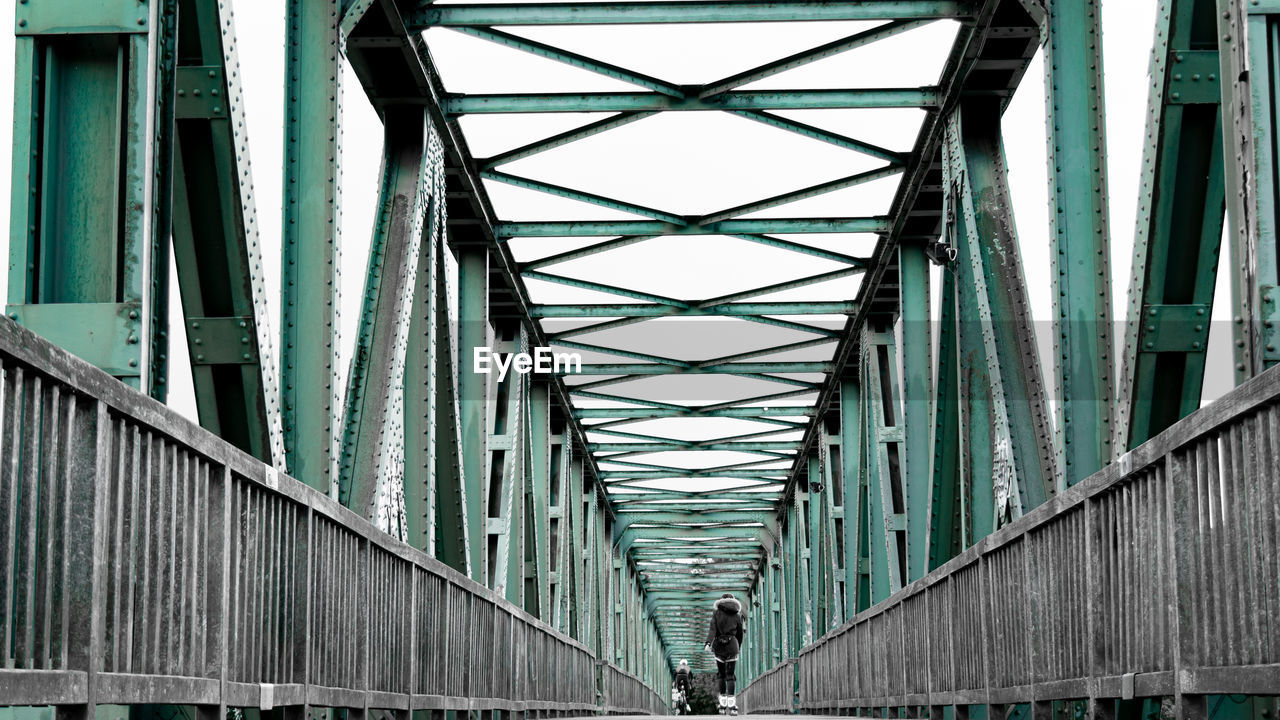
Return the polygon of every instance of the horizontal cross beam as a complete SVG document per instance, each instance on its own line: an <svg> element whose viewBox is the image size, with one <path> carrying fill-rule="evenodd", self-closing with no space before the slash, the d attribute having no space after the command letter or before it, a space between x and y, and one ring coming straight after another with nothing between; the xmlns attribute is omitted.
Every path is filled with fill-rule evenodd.
<svg viewBox="0 0 1280 720"><path fill-rule="evenodd" d="M887 233L892 223L888 217L867 217L817 218L788 218L720 221L711 223L683 225L653 220L501 222L496 224L494 233L502 239L517 237L593 237L639 235L655 236L664 235L731 235L841 233Z"/></svg>
<svg viewBox="0 0 1280 720"><path fill-rule="evenodd" d="M804 315L828 315L851 314L857 311L858 304L853 302L757 302L753 303L728 303L703 307L680 308L662 304L601 304L579 305L535 305L530 308L530 315L535 318L602 318L625 317L659 317L692 315L709 316ZM714 368L728 368L751 365L780 365L784 363L731 363L723 365L703 368L686 368L690 372L725 372ZM825 372L824 368L813 370L764 370L759 372ZM651 365L640 364L636 367L650 367L677 370L681 368L656 363ZM749 372L740 369L729 372Z"/></svg>
<svg viewBox="0 0 1280 720"><path fill-rule="evenodd" d="M660 2L581 2L472 4L442 5L420 0L418 8L406 16L406 24L414 31L430 26L481 26L643 24L831 21L966 18L975 13L972 3L961 0L865 0L858 2L829 2L825 0L798 2L704 2L691 0Z"/></svg>
<svg viewBox="0 0 1280 720"><path fill-rule="evenodd" d="M939 101L939 92L933 87L906 88L831 89L774 91L733 91L703 98L696 95L698 87L690 87L688 97L675 97L664 93L642 92L594 93L534 93L456 94L443 99L443 109L448 115L526 113L645 112L694 111L920 108L936 108Z"/></svg>

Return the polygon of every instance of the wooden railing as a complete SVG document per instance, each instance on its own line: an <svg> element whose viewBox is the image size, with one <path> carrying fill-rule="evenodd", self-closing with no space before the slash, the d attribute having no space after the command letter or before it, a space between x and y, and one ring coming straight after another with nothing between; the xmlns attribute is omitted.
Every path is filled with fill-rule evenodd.
<svg viewBox="0 0 1280 720"><path fill-rule="evenodd" d="M829 633L799 653L800 707L814 712L864 708L1026 703L1173 696L1192 717L1203 717L1204 696L1212 694L1280 695L1280 412L1280 369L1272 369L1191 415L1111 465L970 548L935 571Z"/></svg>
<svg viewBox="0 0 1280 720"><path fill-rule="evenodd" d="M601 708L604 712L624 715L647 714L667 714L670 710L670 702L644 683L641 679L607 663L600 663Z"/></svg>
<svg viewBox="0 0 1280 720"><path fill-rule="evenodd" d="M742 711L748 713L759 713L786 714L795 711L797 660L791 659L776 666L753 680L738 696L738 702Z"/></svg>
<svg viewBox="0 0 1280 720"><path fill-rule="evenodd" d="M0 319L0 684L0 705L193 704L213 713L227 706L267 708L304 705L395 710L460 709L589 714L597 712L596 660L589 650L433 558L386 535L325 495L273 470L156 403L5 319ZM652 703L629 703L631 712L651 712ZM628 685L620 691L628 699L639 692Z"/></svg>

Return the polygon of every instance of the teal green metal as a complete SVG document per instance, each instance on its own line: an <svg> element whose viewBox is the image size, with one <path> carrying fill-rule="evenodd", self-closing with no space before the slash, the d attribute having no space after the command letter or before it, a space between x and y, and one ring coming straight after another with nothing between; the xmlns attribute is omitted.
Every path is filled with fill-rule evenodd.
<svg viewBox="0 0 1280 720"><path fill-rule="evenodd" d="M404 460L404 419L403 388L410 318L416 289L413 281L429 215L431 176L444 170L438 165L441 151L428 149L438 141L433 138L421 108L410 107L385 113L385 144L377 223L369 254L369 266L359 333L349 375L338 492L340 503L390 529L396 494L388 482L393 468Z"/></svg>
<svg viewBox="0 0 1280 720"><path fill-rule="evenodd" d="M908 534L902 467L904 437L900 407L901 399L893 328L889 319L881 317L873 320L864 331L860 364L863 373L861 385L865 393L863 426L866 448L867 520L872 604L881 601L906 585Z"/></svg>
<svg viewBox="0 0 1280 720"><path fill-rule="evenodd" d="M728 220L714 223L685 225L655 221L502 222L495 227L495 233L503 239L515 237L597 237L627 235L728 235L751 234L866 233L882 232L888 229L888 219L876 217L852 217L846 218L783 219L763 220Z"/></svg>
<svg viewBox="0 0 1280 720"><path fill-rule="evenodd" d="M944 272L942 284L933 426L932 437L930 517L928 542L929 564L928 569L932 571L963 550L966 545L962 538L962 529L966 524L962 515L965 505L962 499L962 479L960 471L961 443L961 428L959 387L961 382L957 337L956 272Z"/></svg>
<svg viewBox="0 0 1280 720"><path fill-rule="evenodd" d="M278 387L272 347L252 186L243 181L249 170L248 139L244 129L244 109L229 8L207 0L182 1L178 4L181 33L176 50L172 193L172 245L182 304L197 409L201 425L261 460L281 467L285 460ZM328 473L319 486L328 492ZM325 401L323 411L328 418L331 406Z"/></svg>
<svg viewBox="0 0 1280 720"><path fill-rule="evenodd" d="M870 606L870 567L868 537L868 509L866 462L863 427L866 420L861 385L856 377L842 377L840 381L840 436L840 479L844 499L843 508L843 563L845 591L844 615L850 618Z"/></svg>
<svg viewBox="0 0 1280 720"><path fill-rule="evenodd" d="M169 128L147 119L173 117L172 58L175 6L160 1L142 5L132 0L16 4L13 166L10 207L9 317L144 392L163 399L167 320L164 312L168 275L167 248L171 162Z"/></svg>
<svg viewBox="0 0 1280 720"><path fill-rule="evenodd" d="M1280 193L1274 175L1277 162L1274 140L1277 130L1273 109L1280 94L1274 71L1251 72L1255 68L1274 68L1280 53L1271 39L1280 6L1270 0L1244 3L1221 0L1217 3L1221 76L1231 80L1222 84L1223 107L1231 109L1230 124L1226 129L1228 157L1226 179L1233 288L1232 309L1237 383L1251 377L1280 362L1280 241L1276 232L1277 197Z"/></svg>
<svg viewBox="0 0 1280 720"><path fill-rule="evenodd" d="M1100 0L1048 0L1045 63L1048 115L1052 130L1049 161L1052 186L1050 216L1055 284L1055 371L1058 423L1062 439L1063 484L1069 487L1110 461L1114 391L1104 112L1100 20Z"/></svg>
<svg viewBox="0 0 1280 720"><path fill-rule="evenodd" d="M853 3L801 2L788 0L779 2L619 2L436 5L421 2L417 11L410 14L406 20L412 29L427 26L488 26L590 24L633 24L853 20L926 19L963 17L973 12L973 4L956 0L875 0Z"/></svg>
<svg viewBox="0 0 1280 720"><path fill-rule="evenodd" d="M932 108L938 105L938 94L935 88L887 88L882 89L762 91L744 91L726 92L706 97L676 97L663 93L594 93L572 94L543 93L454 95L445 99L443 109L450 116L477 114L510 113L618 112L623 113L685 111L736 111L829 109Z"/></svg>
<svg viewBox="0 0 1280 720"><path fill-rule="evenodd" d="M338 167L339 136L338 121L341 109L340 0L288 0L286 7L286 67L281 278L281 362L280 389L286 465L293 474L327 493L336 474L337 409L342 406L342 389L337 379L338 351L336 340L339 293L336 276L340 254Z"/></svg>
<svg viewBox="0 0 1280 720"><path fill-rule="evenodd" d="M528 463L523 503L526 513L524 542L525 552L521 566L525 570L524 605L526 611L545 620L552 620L551 601L551 563L549 521L552 477L558 474L559 468L552 465L554 459L552 452L550 390L546 381L536 380L529 383L528 452Z"/></svg>
<svg viewBox="0 0 1280 720"><path fill-rule="evenodd" d="M929 263L922 242L903 242L898 249L899 283L899 319L902 336L902 410L903 454L899 461L904 467L904 499L908 531L905 563L906 583L923 577L928 569L928 528L930 524L931 472L931 427L933 414L932 341L932 321L930 317L930 290Z"/></svg>
<svg viewBox="0 0 1280 720"><path fill-rule="evenodd" d="M975 527L970 542L1042 503L1054 493L1057 481L1052 425L1050 421L1031 318L1012 215L1001 139L998 103L974 99L962 104L947 122L944 175L946 187L953 189L947 200L948 231L958 255L954 265L959 373L961 377L960 418L962 430L962 477L971 487ZM994 501L995 527L978 526L977 520L988 512L989 497Z"/></svg>
<svg viewBox="0 0 1280 720"><path fill-rule="evenodd" d="M460 470L465 497L464 514L468 547L468 574L474 580L484 582L487 577L487 528L486 440L488 435L486 422L487 386L485 375L467 371L476 349L488 346L490 333L488 318L489 268L489 251L484 245L472 242L459 245L457 249L459 310L457 331L459 352L458 392L460 452Z"/></svg>

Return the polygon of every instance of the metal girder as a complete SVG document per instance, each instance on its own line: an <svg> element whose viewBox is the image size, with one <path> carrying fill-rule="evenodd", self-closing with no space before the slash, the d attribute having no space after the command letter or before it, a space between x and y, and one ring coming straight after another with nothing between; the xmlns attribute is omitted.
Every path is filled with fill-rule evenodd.
<svg viewBox="0 0 1280 720"><path fill-rule="evenodd" d="M1226 186L1233 285L1234 352L1237 384L1280 362L1280 234L1276 233L1280 191L1274 175L1278 163L1273 140L1278 131L1273 109L1280 93L1275 68L1280 51L1270 39L1280 8L1273 3L1248 3L1237 0L1218 0L1217 9L1221 76L1231 81L1222 83L1222 102L1226 118L1226 149L1233 162L1227 163Z"/></svg>
<svg viewBox="0 0 1280 720"><path fill-rule="evenodd" d="M516 237L596 237L642 235L650 236L667 235L723 235L841 233L879 233L888 230L888 219L880 217L847 217L843 218L791 218L748 220L727 220L704 224L693 223L684 225L659 221L555 221L498 223L494 230L501 240Z"/></svg>
<svg viewBox="0 0 1280 720"><path fill-rule="evenodd" d="M663 93L543 93L451 95L445 99L443 109L448 115L455 116L474 114L515 113L613 112L628 113L686 111L736 111L832 109L933 108L939 104L936 88L909 88L771 91L732 91L704 97L695 95L697 88L690 88L685 98Z"/></svg>
<svg viewBox="0 0 1280 720"><path fill-rule="evenodd" d="M485 520L485 536L487 584L510 601L520 606L523 592L523 554L525 510L524 500L528 425L529 376L512 373L503 381L494 383L488 395L486 418L487 434L485 467L483 471L485 504L482 516ZM528 342L523 328L507 326L498 329L494 350L500 352L526 352Z"/></svg>
<svg viewBox="0 0 1280 720"><path fill-rule="evenodd" d="M874 0L855 3L837 3L784 0L776 2L697 2L693 1L631 2L512 3L439 5L423 2L406 18L410 28L420 29L427 26L507 26L530 25L765 22L963 18L972 13L972 4L958 0Z"/></svg>
<svg viewBox="0 0 1280 720"><path fill-rule="evenodd" d="M337 379L338 347L336 342L339 302L338 272L339 244L338 121L341 110L340 0L287 0L286 63L281 291L281 402L286 466L294 476L327 493L337 472L338 409L342 407L341 386Z"/></svg>
<svg viewBox="0 0 1280 720"><path fill-rule="evenodd" d="M927 529L930 523L930 496L931 482L930 441L933 410L932 401L932 320L930 316L930 290L929 263L922 242L905 242L899 245L899 317L902 335L901 352L902 378L902 412L903 454L899 460L902 467L904 500L907 525L909 529L906 562L906 581L911 582L927 574Z"/></svg>
<svg viewBox="0 0 1280 720"><path fill-rule="evenodd" d="M1130 288L1130 302L1113 451L1120 453L1136 447L1200 405L1226 198L1223 158L1222 93L1214 0L1162 0L1158 14L1139 210Z"/></svg>
<svg viewBox="0 0 1280 720"><path fill-rule="evenodd" d="M172 242L183 309L196 403L201 425L261 460L283 468L286 462L279 389L268 322L265 285L252 188L248 181L249 153L232 18L228 7L206 0L182 0L178 3L181 34L177 47L175 120L173 129ZM330 476L327 469L312 481L328 493ZM329 418L329 396L318 400ZM331 382L324 386L331 397L333 390Z"/></svg>
<svg viewBox="0 0 1280 720"><path fill-rule="evenodd" d="M460 572L468 573L469 561L471 497L479 492L469 485L462 453L464 444L461 428L460 373L469 375L468 369L460 367L455 353L458 346L458 304L452 291L459 271L446 245L447 210L445 178L443 172L433 172L427 192L430 198L412 287L413 301L406 340L405 372L403 386L405 454L402 479L405 508L405 542L424 550ZM428 143L429 154L440 153L442 149L434 139Z"/></svg>
<svg viewBox="0 0 1280 720"><path fill-rule="evenodd" d="M828 302L774 303L764 302L746 303L738 302L704 307L674 308L664 305L648 304L536 305L531 308L532 315L537 318L622 317L652 317L663 316L704 315L733 317L767 315L827 315L852 313L857 310L857 304L848 302ZM800 370L794 372L821 372L821 370Z"/></svg>
<svg viewBox="0 0 1280 720"><path fill-rule="evenodd" d="M398 515L394 468L404 460L404 417L403 388L410 321L414 298L414 280L429 210L432 173L442 173L441 150L421 108L411 107L387 112L384 118L385 146L377 223L369 255L369 267L359 334L349 376L339 481L339 500L348 507L386 528L393 527L392 518Z"/></svg>
<svg viewBox="0 0 1280 720"><path fill-rule="evenodd" d="M943 274L937 377L935 386L934 419L932 434L930 517L928 544L929 570L935 569L956 555L968 545L967 525L961 511L967 506L961 498L963 483L960 466L961 450L961 405L959 392L962 384L959 357L956 292L957 279L954 272Z"/></svg>
<svg viewBox="0 0 1280 720"><path fill-rule="evenodd" d="M1012 215L1000 134L999 105L976 98L962 103L947 122L944 171L949 237L958 257L947 270L956 276L950 292L955 301L954 316L960 378L961 475L971 492L969 507L974 521L970 543L1045 501L1055 492L1058 477L1052 431ZM994 512L991 527L979 520Z"/></svg>
<svg viewBox="0 0 1280 720"><path fill-rule="evenodd" d="M887 318L877 318L864 330L861 366L863 371L862 386L866 395L864 402L864 429L867 452L868 520L872 603L879 602L903 587L907 581L907 557L911 533L922 533L923 529L909 529L905 505L902 465L904 435L902 427L900 389L893 329Z"/></svg>
<svg viewBox="0 0 1280 720"><path fill-rule="evenodd" d="M162 400L166 393L168 258L177 4L171 0L140 5L130 0L84 0L77 2L16 4L14 112L9 256L8 317L142 391Z"/></svg>
<svg viewBox="0 0 1280 720"><path fill-rule="evenodd" d="M861 383L856 377L845 377L840 379L839 412L840 433L839 438L840 479L844 500L842 509L844 540L843 566L845 590L845 616L850 618L870 606L870 595L868 510L865 437L863 427L866 421Z"/></svg>
<svg viewBox="0 0 1280 720"><path fill-rule="evenodd" d="M1105 143L1104 128L1100 0L1047 0L1045 65L1048 115L1052 130L1049 162L1052 187L1050 216L1055 285L1055 368L1058 423L1062 437L1063 477L1066 487L1075 484L1109 462L1114 390Z"/></svg>
<svg viewBox="0 0 1280 720"><path fill-rule="evenodd" d="M474 357L475 348L489 346L491 334L488 317L489 273L489 250L481 244L468 244L458 247L458 320L457 324L459 369L457 382L458 390L460 450L460 469L466 493L466 521L469 544L469 577L483 583L487 577L487 523L486 507L487 435L486 422L487 375L466 371L466 359Z"/></svg>

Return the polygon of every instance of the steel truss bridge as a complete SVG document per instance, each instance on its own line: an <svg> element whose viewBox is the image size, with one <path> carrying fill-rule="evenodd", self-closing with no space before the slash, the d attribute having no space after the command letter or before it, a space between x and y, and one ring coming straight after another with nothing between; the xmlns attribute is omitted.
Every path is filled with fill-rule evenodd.
<svg viewBox="0 0 1280 720"><path fill-rule="evenodd" d="M256 213L235 24L226 0L17 0L8 318L0 322L0 718L452 717L662 713L675 661L712 669L701 648L712 600L729 590L744 600L748 622L740 697L748 711L942 719L1260 720L1275 716L1280 674L1280 370L1280 285L1276 223L1280 4L1273 0L1159 0L1155 41L1128 314L1113 319L1109 243L1129 240L1108 226L1099 0L940 0L479 3L420 0L286 0L283 218ZM592 142L689 116L714 116L772 141L803 144L819 160L768 162L734 202L655 203L618 190ZM1006 173L1000 118L1038 50L1045 55L1052 312L1052 387L1043 380ZM354 352L339 373L340 79L348 62L384 128L381 179ZM774 47L726 72L675 78L584 51L567 33L680 29L683 37L776 22L835 29L807 48ZM938 55L927 81L898 86L868 77L818 88L785 81L865 48ZM461 92L456 68L484 65L481 45L529 63L569 66L596 86ZM581 373L481 375L469 366L477 347L512 353L545 346L585 356ZM1229 304L1235 391L1201 409L1213 302ZM903 111L920 125L900 147L842 126L839 112ZM708 246L737 256L700 268L704 282L674 294L653 280ZM259 227L281 227L279 315L270 312ZM199 425L165 405L173 375L190 367ZM661 382L723 394L702 402L654 396ZM823 198L853 209L871 187L884 197L871 211L809 212ZM556 216L523 213L504 198L537 193ZM576 184L527 170L545 159L581 173ZM713 349L681 355L680 331L713 336ZM768 191L772 166L812 176ZM1230 270L1231 297L1213 297L1220 261ZM487 121L521 131L484 140ZM181 308L169 306L171 265Z"/></svg>

